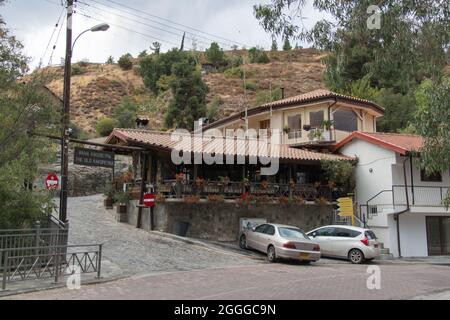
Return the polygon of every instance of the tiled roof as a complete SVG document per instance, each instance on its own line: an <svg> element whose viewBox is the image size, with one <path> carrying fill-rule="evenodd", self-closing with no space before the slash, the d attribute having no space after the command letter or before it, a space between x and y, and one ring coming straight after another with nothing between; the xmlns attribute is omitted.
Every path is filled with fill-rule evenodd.
<svg viewBox="0 0 450 320"><path fill-rule="evenodd" d="M265 104L255 108L248 110L248 116L252 116L274 109L287 107L295 105L308 104L308 103L325 101L330 100L336 100L340 102L352 104L372 109L380 115L384 115L385 109L371 101L350 96L340 94L324 89L321 89L313 91L300 95L291 97ZM205 130L219 126L229 122L241 119L245 117L245 110L215 122L205 127Z"/></svg>
<svg viewBox="0 0 450 320"><path fill-rule="evenodd" d="M424 142L424 138L420 136L416 135L399 134L387 133L372 133L354 132L348 137L336 145L335 150L339 150L339 149L347 144L351 141L355 139L359 139L373 143L380 146L394 151L404 155L411 152L420 152L423 146Z"/></svg>
<svg viewBox="0 0 450 320"><path fill-rule="evenodd" d="M286 145L276 144L277 145L259 143L257 139L247 139L237 138L231 141L221 138L217 138L208 142L206 136L203 141L199 138L193 138L194 136L190 134L179 135L179 140L173 139L170 133L131 129L115 129L105 142L108 144L114 144L120 142L127 144L153 147L159 149L170 152L174 150L189 152L192 150L195 152L203 152L207 154L221 154L233 156L258 157L270 156L276 158L287 160L304 160L309 161L332 160L352 160L352 158L333 154L328 154L293 148ZM185 142L179 142L186 137Z"/></svg>
<svg viewBox="0 0 450 320"><path fill-rule="evenodd" d="M312 101L320 99L331 98L329 99L339 98L363 104L368 104L377 107L380 111L384 112L384 108L383 108L368 100L358 98L344 95L340 94L324 89L319 89L304 94L287 98L262 105L262 107L271 107L269 106L275 107L295 104Z"/></svg>

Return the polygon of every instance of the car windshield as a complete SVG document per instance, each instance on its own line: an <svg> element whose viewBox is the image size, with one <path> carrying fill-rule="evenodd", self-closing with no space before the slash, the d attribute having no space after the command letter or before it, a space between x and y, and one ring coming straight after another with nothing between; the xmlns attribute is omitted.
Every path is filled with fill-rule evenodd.
<svg viewBox="0 0 450 320"><path fill-rule="evenodd" d="M305 234L301 231L301 230L293 228L279 228L279 233L281 237L288 238L308 239L307 240L310 238Z"/></svg>

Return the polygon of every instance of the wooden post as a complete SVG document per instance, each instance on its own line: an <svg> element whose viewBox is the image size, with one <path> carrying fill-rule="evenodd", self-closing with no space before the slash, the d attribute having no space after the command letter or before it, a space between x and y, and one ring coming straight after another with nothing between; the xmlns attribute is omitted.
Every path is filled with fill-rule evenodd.
<svg viewBox="0 0 450 320"><path fill-rule="evenodd" d="M141 228L142 214L142 210L143 210L142 206L144 205L144 196L146 185L147 180L148 160L148 154L149 153L146 152L142 153L143 157L142 175L140 193L140 198L138 211L137 224L136 226L138 229Z"/></svg>

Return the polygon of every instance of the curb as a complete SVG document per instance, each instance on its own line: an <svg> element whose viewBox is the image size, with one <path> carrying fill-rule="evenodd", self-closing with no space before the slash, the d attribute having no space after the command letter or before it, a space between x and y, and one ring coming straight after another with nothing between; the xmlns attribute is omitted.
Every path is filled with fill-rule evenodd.
<svg viewBox="0 0 450 320"><path fill-rule="evenodd" d="M12 291L7 290L3 292L0 292L0 301L4 298L25 294L41 292L57 289L66 288L66 286L63 282L59 284L56 284L49 286L37 288L12 290ZM123 275L109 278L103 278L91 280L86 281L81 283L81 287L112 282L128 278L131 276L129 275Z"/></svg>

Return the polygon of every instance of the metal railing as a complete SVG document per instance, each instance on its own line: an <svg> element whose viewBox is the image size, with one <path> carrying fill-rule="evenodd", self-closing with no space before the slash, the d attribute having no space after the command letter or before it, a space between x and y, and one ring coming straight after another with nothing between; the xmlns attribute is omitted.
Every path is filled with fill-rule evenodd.
<svg viewBox="0 0 450 320"><path fill-rule="evenodd" d="M407 202L406 193L408 196L409 204L415 206L442 206L443 200L446 198L450 191L450 186L405 186L397 185L393 187L393 204L397 206L406 206Z"/></svg>
<svg viewBox="0 0 450 320"><path fill-rule="evenodd" d="M77 271L81 274L96 273L99 279L101 274L102 244L98 245L86 245L31 247L22 248L4 249L0 249L0 273L2 284L2 290L6 290L7 284L11 282L53 278L56 284L62 276L72 274Z"/></svg>
<svg viewBox="0 0 450 320"><path fill-rule="evenodd" d="M177 183L176 180L170 180L156 186L156 192L163 194L168 198L172 198L195 195L202 197L210 195L221 195L227 198L235 198L240 196L246 192L256 196L283 197L295 197L302 198L307 201L312 201L324 198L329 201L333 200L333 195L332 190L329 186L323 185L318 186L311 184L297 184L293 186L289 184L271 183L264 183L222 182L212 181L208 181L201 183L192 182L188 183Z"/></svg>

